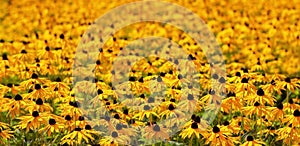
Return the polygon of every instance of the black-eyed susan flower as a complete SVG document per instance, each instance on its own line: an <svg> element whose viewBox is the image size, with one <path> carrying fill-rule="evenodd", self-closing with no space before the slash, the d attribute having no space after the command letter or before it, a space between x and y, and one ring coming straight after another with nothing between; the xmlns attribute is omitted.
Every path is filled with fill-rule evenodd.
<svg viewBox="0 0 300 146"><path fill-rule="evenodd" d="M89 129L90 130L86 130L79 127L78 127L76 128L70 133L64 136L61 141L62 144L66 143L77 144L81 144L83 139L86 143L89 143L90 140L94 140L94 137L91 135L98 133Z"/></svg>
<svg viewBox="0 0 300 146"><path fill-rule="evenodd" d="M285 81L282 81L279 83L282 88L285 88L290 91L294 92L295 90L300 88L299 81L299 80L295 78L293 79L289 78L291 77L287 77L283 80Z"/></svg>
<svg viewBox="0 0 300 146"><path fill-rule="evenodd" d="M41 125L46 123L47 121L47 117L48 113L39 113L38 111L34 111L30 114L32 115L22 116L17 119L20 119L21 120L19 124L15 127L23 129L27 128L26 129L27 133L30 130L36 130L36 129L41 127Z"/></svg>
<svg viewBox="0 0 300 146"><path fill-rule="evenodd" d="M13 135L13 131L11 131L8 124L0 122L0 140L1 138L0 144L6 145L5 144L5 140L7 140L14 137Z"/></svg>
<svg viewBox="0 0 300 146"><path fill-rule="evenodd" d="M264 145L264 142L259 141L254 139L254 137L250 135L248 136L247 136L246 140L247 141L240 145L245 146L260 146Z"/></svg>
<svg viewBox="0 0 300 146"><path fill-rule="evenodd" d="M47 133L48 137L49 136L54 132L58 133L64 126L62 123L57 123L56 119L50 118L49 117L48 124L46 126L38 130L40 131L38 132L45 133L43 132Z"/></svg>
<svg viewBox="0 0 300 146"><path fill-rule="evenodd" d="M287 125L293 124L291 125L296 126L300 125L300 113L299 109L295 109L297 110L294 110L292 115L286 115L283 120L283 122L289 124Z"/></svg>
<svg viewBox="0 0 300 146"><path fill-rule="evenodd" d="M259 116L267 115L268 113L268 112L265 106L260 104L259 102L255 102L254 104L250 106L244 107L242 109L245 114L245 115L249 116L253 116L255 114Z"/></svg>
<svg viewBox="0 0 300 146"><path fill-rule="evenodd" d="M165 140L169 138L170 137L168 133L168 129L163 127L163 125L155 124L147 126L143 129L144 137L148 140Z"/></svg>
<svg viewBox="0 0 300 146"><path fill-rule="evenodd" d="M245 101L246 99L249 103L250 104L255 104L253 103L257 102L263 105L268 104L272 106L274 105L275 100L270 94L266 92L261 88L259 88L256 92L256 94L254 95L247 95L249 96L245 97Z"/></svg>
<svg viewBox="0 0 300 146"><path fill-rule="evenodd" d="M11 99L5 106L6 108L3 110L7 110L9 115L11 115L12 118L15 118L15 116L19 115L23 107L24 108L25 108L27 104L27 102L23 99L22 95L18 94L13 98L15 99Z"/></svg>
<svg viewBox="0 0 300 146"><path fill-rule="evenodd" d="M220 131L224 129L221 128L221 130L218 126L214 126L210 131L208 135L207 139L205 143L207 144L218 145L234 145L234 139L230 137L230 135L229 131Z"/></svg>
<svg viewBox="0 0 300 146"><path fill-rule="evenodd" d="M120 144L129 144L130 142L130 138L126 135L122 135L117 132L117 131L112 131L111 134L112 135L106 136L102 139L100 140L99 144L101 145L108 146L112 145L116 145L116 146Z"/></svg>

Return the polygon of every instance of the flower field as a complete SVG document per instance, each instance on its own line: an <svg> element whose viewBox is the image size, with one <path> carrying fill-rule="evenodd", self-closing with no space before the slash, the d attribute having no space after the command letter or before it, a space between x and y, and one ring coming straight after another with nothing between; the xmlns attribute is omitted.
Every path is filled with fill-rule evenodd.
<svg viewBox="0 0 300 146"><path fill-rule="evenodd" d="M188 32L179 28L175 24L150 21L134 22L137 19L129 17L130 14L139 14L139 10L119 14L104 20L98 18L120 6L129 4L132 0L109 1L103 0L54 0L35 1L31 0L0 0L0 142L1 146L50 145L87 145L91 146L144 145L182 145L255 146L300 145L300 0L283 1L267 0L240 1L236 0L166 0L192 12L181 15L181 8L169 15L187 24L195 20L191 17L195 13L207 27L192 24L188 25L208 32L200 37L208 38L210 33L214 36L200 43ZM118 28L125 18L134 23ZM143 38L157 36L149 42ZM165 13L160 13L158 17L165 18ZM115 19L120 21L105 25ZM104 37L105 31L113 32ZM103 24L104 28L96 28Z"/></svg>

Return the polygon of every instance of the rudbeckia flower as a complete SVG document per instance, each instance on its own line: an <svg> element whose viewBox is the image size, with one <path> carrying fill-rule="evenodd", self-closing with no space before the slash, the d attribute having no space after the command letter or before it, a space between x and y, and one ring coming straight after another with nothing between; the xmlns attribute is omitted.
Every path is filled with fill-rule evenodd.
<svg viewBox="0 0 300 146"><path fill-rule="evenodd" d="M278 81L272 80L269 84L263 85L262 84L262 89L267 92L269 93L273 93L276 92L277 94L281 94L281 89L283 89L279 84L278 86Z"/></svg>
<svg viewBox="0 0 300 146"><path fill-rule="evenodd" d="M244 77L240 80L242 81L236 85L237 89L237 91L241 92L245 92L246 94L244 95L248 94L255 93L256 87L255 87L250 79L251 78Z"/></svg>
<svg viewBox="0 0 300 146"><path fill-rule="evenodd" d="M54 132L58 133L63 127L64 129L64 125L61 123L57 123L57 121L55 119L51 118L48 120L48 125L47 125L44 127L38 130L40 131L38 132L45 133L43 132L47 133L48 137L49 136Z"/></svg>
<svg viewBox="0 0 300 146"><path fill-rule="evenodd" d="M14 117L18 115L21 113L22 109L26 107L27 106L27 102L25 101L21 95L17 94L14 98L15 99L11 99L7 104L6 102L5 109L3 110L7 110L9 115L11 115L12 118L16 118Z"/></svg>
<svg viewBox="0 0 300 146"><path fill-rule="evenodd" d="M160 116L154 111L153 110L149 105L145 104L146 105L142 106L139 112L132 117L135 118L139 118L137 119L142 120L145 118L143 117L150 118L152 117L152 115L159 118ZM150 122L152 122L151 120Z"/></svg>
<svg viewBox="0 0 300 146"><path fill-rule="evenodd" d="M148 140L150 141L157 140L165 140L169 138L168 131L168 129L163 127L163 125L155 124L151 125L150 125L146 127L142 130L144 134L143 136Z"/></svg>
<svg viewBox="0 0 300 146"><path fill-rule="evenodd" d="M14 137L13 134L13 130L12 132L9 128L9 125L5 123L0 122L0 140L1 138L0 144L6 145L5 144L4 140L5 141L9 139Z"/></svg>
<svg viewBox="0 0 300 146"><path fill-rule="evenodd" d="M214 126L208 135L207 139L205 143L205 144L220 145L230 145L230 146L234 145L234 141L235 142L230 136L230 135L229 131L220 131L224 129L221 128L221 130L218 126Z"/></svg>
<svg viewBox="0 0 300 146"><path fill-rule="evenodd" d="M268 104L272 106L273 106L275 101L276 101L270 94L266 92L261 88L259 88L256 93L256 95L247 95L249 96L245 97L245 101L246 99L249 103L250 104L255 104L253 103L257 102L263 105Z"/></svg>
<svg viewBox="0 0 300 146"><path fill-rule="evenodd" d="M264 145L264 142L259 141L254 139L253 136L249 135L251 136L247 136L246 140L247 141L240 146L260 146Z"/></svg>
<svg viewBox="0 0 300 146"><path fill-rule="evenodd" d="M39 113L38 111L34 111L30 114L32 115L22 116L18 118L18 119L22 120L20 122L16 127L17 128L25 129L26 127L26 132L28 132L30 130L34 130L40 128L42 124L46 124L47 120L48 113Z"/></svg>
<svg viewBox="0 0 300 146"><path fill-rule="evenodd" d="M268 111L267 111L265 106L260 104L259 102L255 102L254 105L245 107L242 108L243 114L244 112L246 116L253 116L255 114L259 116L268 115Z"/></svg>
<svg viewBox="0 0 300 146"><path fill-rule="evenodd" d="M281 103L277 103L276 107L269 107L267 108L270 112L271 113L268 118L272 120L274 120L279 119L281 122L284 117L285 113L283 110L284 107L282 103L280 102Z"/></svg>
<svg viewBox="0 0 300 146"><path fill-rule="evenodd" d="M32 86L34 86L36 84L44 84L49 83L49 80L45 78L41 78L37 75L39 74L34 73L31 75L31 79L29 79L25 81L21 82L20 86L21 86L27 89L32 88Z"/></svg>
<svg viewBox="0 0 300 146"><path fill-rule="evenodd" d="M300 88L300 87L298 79L295 79L297 78L292 79L288 77L287 77L283 80L285 81L282 81L279 83L282 88L285 88L290 91L294 92L295 90Z"/></svg>
<svg viewBox="0 0 300 146"><path fill-rule="evenodd" d="M68 143L75 144L73 143L77 144L81 144L82 143L82 139L87 143L89 143L90 140L94 140L93 134L97 134L97 132L96 131L86 130L79 127L76 128L70 133L64 136L61 140L62 141L61 144Z"/></svg>
<svg viewBox="0 0 300 146"><path fill-rule="evenodd" d="M36 111L43 112L52 112L53 110L53 108L49 105L51 104L45 103L44 102L41 98L36 99L38 100L28 102L28 106L25 109L29 111L30 112Z"/></svg>
<svg viewBox="0 0 300 146"><path fill-rule="evenodd" d="M291 144L295 143L298 144L297 138L298 140L299 136L299 129L298 129L293 125L291 124L282 128L279 128L275 133L279 136L275 139L278 140L283 140L283 142L287 144Z"/></svg>
<svg viewBox="0 0 300 146"><path fill-rule="evenodd" d="M292 124L294 126L300 125L300 113L299 109L295 109L297 110L294 110L293 115L286 115L283 120L283 122L289 124L287 125Z"/></svg>
<svg viewBox="0 0 300 146"><path fill-rule="evenodd" d="M105 136L104 138L100 140L99 144L105 146L118 146L120 144L130 144L130 138L126 135L122 135L115 131L113 131L110 136Z"/></svg>

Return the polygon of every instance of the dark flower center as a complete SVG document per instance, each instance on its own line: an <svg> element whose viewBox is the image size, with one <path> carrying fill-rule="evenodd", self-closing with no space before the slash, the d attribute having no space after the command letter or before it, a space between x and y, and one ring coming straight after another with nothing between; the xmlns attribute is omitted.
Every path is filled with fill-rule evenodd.
<svg viewBox="0 0 300 146"><path fill-rule="evenodd" d="M69 104L70 105L77 108L81 105L80 104L78 101L73 101L75 102L70 101Z"/></svg>
<svg viewBox="0 0 300 146"><path fill-rule="evenodd" d="M65 120L70 121L71 120L71 116L70 115L66 115L68 116L65 116Z"/></svg>
<svg viewBox="0 0 300 146"><path fill-rule="evenodd" d="M160 76L165 77L166 73L162 72L161 71Z"/></svg>
<svg viewBox="0 0 300 146"><path fill-rule="evenodd" d="M144 110L150 110L151 109L149 105L145 105L144 108Z"/></svg>
<svg viewBox="0 0 300 146"><path fill-rule="evenodd" d="M13 84L9 83L8 82L7 87L12 88L13 86Z"/></svg>
<svg viewBox="0 0 300 146"><path fill-rule="evenodd" d="M96 65L101 65L101 64L100 60L97 60L96 63Z"/></svg>
<svg viewBox="0 0 300 146"><path fill-rule="evenodd" d="M27 54L27 51L25 50L21 50L21 54Z"/></svg>
<svg viewBox="0 0 300 146"><path fill-rule="evenodd" d="M188 100L193 100L194 98L194 97L192 94L188 94Z"/></svg>
<svg viewBox="0 0 300 146"><path fill-rule="evenodd" d="M39 76L35 73L33 73L31 77L33 79L37 79L38 77Z"/></svg>
<svg viewBox="0 0 300 146"><path fill-rule="evenodd" d="M55 125L56 124L56 120L51 118L50 120L49 118L49 124L51 125Z"/></svg>
<svg viewBox="0 0 300 146"><path fill-rule="evenodd" d="M248 83L249 79L245 78L242 78L241 83Z"/></svg>
<svg viewBox="0 0 300 146"><path fill-rule="evenodd" d="M117 130L121 130L123 126L121 124L117 124L116 127Z"/></svg>
<svg viewBox="0 0 300 146"><path fill-rule="evenodd" d="M260 106L260 103L259 102L255 102L254 106L257 106L255 107Z"/></svg>
<svg viewBox="0 0 300 146"><path fill-rule="evenodd" d="M36 104L39 105L43 105L43 100L40 98L39 97L36 101Z"/></svg>
<svg viewBox="0 0 300 146"><path fill-rule="evenodd" d="M215 126L213 128L213 132L216 133L220 132L220 131L219 127Z"/></svg>
<svg viewBox="0 0 300 146"><path fill-rule="evenodd" d="M141 83L145 82L144 81L142 76L138 81Z"/></svg>
<svg viewBox="0 0 300 146"><path fill-rule="evenodd" d="M247 136L247 141L253 141L254 140L252 136Z"/></svg>
<svg viewBox="0 0 300 146"><path fill-rule="evenodd" d="M3 54L2 57L3 60L8 60L8 58L7 54Z"/></svg>
<svg viewBox="0 0 300 146"><path fill-rule="evenodd" d="M129 77L129 81L133 81L131 82L136 81L136 78L134 77Z"/></svg>
<svg viewBox="0 0 300 146"><path fill-rule="evenodd" d="M174 104L170 104L168 107L169 110L171 111L175 109L176 108L172 105Z"/></svg>
<svg viewBox="0 0 300 146"><path fill-rule="evenodd" d="M35 84L35 89L37 90L41 89L41 86L39 84Z"/></svg>
<svg viewBox="0 0 300 146"><path fill-rule="evenodd" d="M218 74L213 74L212 78L213 76L213 79L218 79L219 78Z"/></svg>
<svg viewBox="0 0 300 146"><path fill-rule="evenodd" d="M148 99L148 103L154 103L154 98L153 97L149 97Z"/></svg>
<svg viewBox="0 0 300 146"><path fill-rule="evenodd" d="M140 98L144 99L146 97L144 96L146 95L142 94L141 93Z"/></svg>
<svg viewBox="0 0 300 146"><path fill-rule="evenodd" d="M116 119L120 119L120 118L119 114L115 114L114 117Z"/></svg>
<svg viewBox="0 0 300 146"><path fill-rule="evenodd" d="M241 73L240 72L236 72L235 76L241 77Z"/></svg>
<svg viewBox="0 0 300 146"><path fill-rule="evenodd" d="M46 46L45 50L48 51L50 51L50 47L48 46Z"/></svg>
<svg viewBox="0 0 300 146"><path fill-rule="evenodd" d="M158 82L162 82L162 80L161 76L158 76L157 81Z"/></svg>
<svg viewBox="0 0 300 146"><path fill-rule="evenodd" d="M126 115L128 115L128 109L124 109L123 113Z"/></svg>
<svg viewBox="0 0 300 146"><path fill-rule="evenodd" d="M89 125L86 125L85 128L87 130L91 130L93 128Z"/></svg>
<svg viewBox="0 0 300 146"><path fill-rule="evenodd" d="M60 39L64 39L64 34L60 34L59 38L60 36Z"/></svg>
<svg viewBox="0 0 300 146"><path fill-rule="evenodd" d="M229 92L227 95L227 97L236 97L236 93L234 92Z"/></svg>
<svg viewBox="0 0 300 146"><path fill-rule="evenodd" d="M201 118L198 116L197 115L194 119L194 120L196 123L200 123L201 122Z"/></svg>
<svg viewBox="0 0 300 146"><path fill-rule="evenodd" d="M39 115L40 114L36 111L33 111L32 114L33 117L38 117Z"/></svg>
<svg viewBox="0 0 300 146"><path fill-rule="evenodd" d="M84 119L84 117L83 116L79 116L79 121L83 121Z"/></svg>
<svg viewBox="0 0 300 146"><path fill-rule="evenodd" d="M212 89L210 89L209 92L210 95L214 95L215 93L216 92Z"/></svg>
<svg viewBox="0 0 300 146"><path fill-rule="evenodd" d="M102 94L104 92L100 89L97 90L98 95Z"/></svg>
<svg viewBox="0 0 300 146"><path fill-rule="evenodd" d="M191 117L192 120L194 120L196 116L196 115L193 114Z"/></svg>
<svg viewBox="0 0 300 146"><path fill-rule="evenodd" d="M62 81L61 78L58 77L58 79L57 77L55 81L57 82L61 82Z"/></svg>
<svg viewBox="0 0 300 146"><path fill-rule="evenodd" d="M291 81L291 80L288 76L285 80L285 82L290 83Z"/></svg>
<svg viewBox="0 0 300 146"><path fill-rule="evenodd" d="M188 60L196 60L196 57L195 57L191 54L188 55Z"/></svg>
<svg viewBox="0 0 300 146"><path fill-rule="evenodd" d="M82 129L78 127L74 129L76 130L74 131L81 131Z"/></svg>
<svg viewBox="0 0 300 146"><path fill-rule="evenodd" d="M179 79L183 79L183 78L182 74L180 74L176 77Z"/></svg>
<svg viewBox="0 0 300 146"><path fill-rule="evenodd" d="M225 121L223 124L224 126L228 126L229 125L229 121Z"/></svg>
<svg viewBox="0 0 300 146"><path fill-rule="evenodd" d="M193 122L191 126L192 129L197 129L198 128L198 124L195 122Z"/></svg>
<svg viewBox="0 0 300 146"><path fill-rule="evenodd" d="M112 137L114 138L118 137L118 133L114 131L113 133L112 131Z"/></svg>
<svg viewBox="0 0 300 146"><path fill-rule="evenodd" d="M172 99L171 97L170 102L175 102L176 101L173 97Z"/></svg>
<svg viewBox="0 0 300 146"><path fill-rule="evenodd" d="M264 96L265 93L264 93L263 89L259 88L257 92L257 95L260 96Z"/></svg>
<svg viewBox="0 0 300 146"><path fill-rule="evenodd" d="M300 111L297 109L296 109L293 114L295 117L300 117Z"/></svg>
<svg viewBox="0 0 300 146"><path fill-rule="evenodd" d="M18 101L22 100L23 99L21 95L17 94L15 97L15 100Z"/></svg>
<svg viewBox="0 0 300 146"><path fill-rule="evenodd" d="M220 83L225 83L226 81L224 77L221 77L219 80Z"/></svg>
<svg viewBox="0 0 300 146"><path fill-rule="evenodd" d="M107 116L103 118L107 121L110 121L110 118L111 117Z"/></svg>
<svg viewBox="0 0 300 146"><path fill-rule="evenodd" d="M154 131L159 132L160 131L160 127L156 124L153 128Z"/></svg>
<svg viewBox="0 0 300 146"><path fill-rule="evenodd" d="M281 103L280 102L277 106L278 109L282 110L283 108L283 104Z"/></svg>

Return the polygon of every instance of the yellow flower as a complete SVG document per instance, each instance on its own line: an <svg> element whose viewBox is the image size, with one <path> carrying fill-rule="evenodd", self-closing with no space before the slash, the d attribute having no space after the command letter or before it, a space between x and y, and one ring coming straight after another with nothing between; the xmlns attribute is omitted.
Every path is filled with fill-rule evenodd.
<svg viewBox="0 0 300 146"><path fill-rule="evenodd" d="M25 129L26 127L26 132L28 132L30 130L34 130L40 128L43 123L44 125L47 121L47 119L46 119L48 115L48 113L40 113L37 111L33 111L31 115L26 116L22 116L17 119L20 119L21 120L19 124L15 127L18 128Z"/></svg>
<svg viewBox="0 0 300 146"><path fill-rule="evenodd" d="M266 143L257 140L253 140L255 139L250 135L251 136L247 136L247 141L242 144L241 146L261 146L265 144Z"/></svg>
<svg viewBox="0 0 300 146"><path fill-rule="evenodd" d="M72 132L64 136L61 140L62 141L61 144L67 143L72 144L82 144L82 139L87 143L89 143L90 140L94 140L94 137L91 135L97 134L99 133L95 131L90 129L89 125L88 127L84 127L88 129L83 129L79 127L75 128Z"/></svg>
<svg viewBox="0 0 300 146"><path fill-rule="evenodd" d="M158 140L162 140L160 141L164 140L169 139L168 130L168 129L163 127L162 125L154 124L152 125L150 125L146 127L142 130L144 134L144 136L147 140L151 141Z"/></svg>

